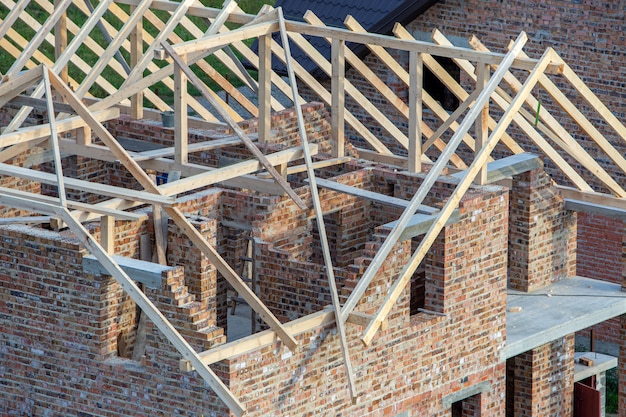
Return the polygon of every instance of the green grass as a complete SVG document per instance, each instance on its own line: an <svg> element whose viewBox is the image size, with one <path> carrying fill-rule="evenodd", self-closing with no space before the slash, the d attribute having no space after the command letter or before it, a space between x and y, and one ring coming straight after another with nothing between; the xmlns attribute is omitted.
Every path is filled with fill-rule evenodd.
<svg viewBox="0 0 626 417"><path fill-rule="evenodd" d="M614 368L606 371L606 413L614 414L618 412L618 368Z"/></svg>
<svg viewBox="0 0 626 417"><path fill-rule="evenodd" d="M242 0L237 3L247 13L256 14L264 4L273 4L275 0ZM221 75L228 76L234 86L238 86L242 83L218 60L211 56L206 59ZM39 23L43 23L48 16L47 12L32 1L25 10ZM89 48L83 45L78 49L78 54L90 67L97 62L98 55ZM73 5L68 8L68 18L81 27L88 17ZM107 67L102 75L114 86L118 89L124 81L124 77ZM29 25L20 19L12 26L15 30L27 39L31 38L35 33ZM0 71L4 74L16 59L4 51L0 51ZM153 88L167 102L172 102L172 92L161 83L157 83ZM211 88L215 90L221 89L218 85L211 81L207 75L196 66L192 66L195 73ZM91 38L104 48L108 42L100 30L96 27L91 34ZM67 67L71 77L80 81L86 75L72 63ZM51 59L54 55L54 46L44 42L40 48L40 52ZM191 34L180 24L174 32L184 40L192 39ZM104 18L117 29L121 28L123 24L108 11ZM208 7L222 8L223 0L202 0L203 4ZM208 27L208 23L199 18L191 17L192 21L204 32ZM89 92L96 97L104 97L107 93L101 87L95 86ZM157 35L159 30L146 22L143 28L153 36ZM0 5L0 18L4 18L10 11ZM165 21L169 15L165 12L155 11L155 14ZM122 52L127 63L129 59L128 53ZM195 94L199 93L190 87L190 93ZM120 5L125 10L128 14L128 6ZM72 35L68 33L68 42ZM251 44L254 40L249 40L247 44ZM156 65L165 65L164 61Z"/></svg>

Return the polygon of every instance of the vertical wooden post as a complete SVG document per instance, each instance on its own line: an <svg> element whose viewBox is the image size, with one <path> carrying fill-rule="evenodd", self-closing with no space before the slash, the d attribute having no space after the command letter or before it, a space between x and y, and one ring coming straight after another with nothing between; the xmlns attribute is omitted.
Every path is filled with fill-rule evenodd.
<svg viewBox="0 0 626 417"><path fill-rule="evenodd" d="M188 161L188 130L187 125L188 121L187 112L188 108L187 85L187 77L178 63L174 63L174 74L175 87L174 94L174 109L175 113L174 117L175 121L174 131L175 137L175 162L181 164L186 164ZM182 56L181 59L186 63L186 56Z"/></svg>
<svg viewBox="0 0 626 417"><path fill-rule="evenodd" d="M269 140L271 132L271 75L272 71L271 62L271 44L272 40L270 35L258 37L259 64L258 73L259 92L258 97L259 123L258 134L258 143L265 143Z"/></svg>
<svg viewBox="0 0 626 417"><path fill-rule="evenodd" d="M55 38L55 60L58 61L59 57L61 57L67 47L68 43L67 36L67 14L64 12L59 18L55 26L54 32ZM69 79L68 72L68 67L69 66L65 65L59 74L64 83L67 85ZM61 0L55 0L55 8L60 7L66 7L59 4Z"/></svg>
<svg viewBox="0 0 626 417"><path fill-rule="evenodd" d="M131 33L130 40L130 65L132 69L138 64L143 54L143 18L137 20L137 24ZM142 91L141 91L131 96L131 117L137 120L143 118L143 101L144 95ZM131 6L131 16L137 6Z"/></svg>
<svg viewBox="0 0 626 417"><path fill-rule="evenodd" d="M332 56L331 60L332 68L331 86L332 100L331 109L333 144L332 152L334 157L341 157L345 156L345 94L344 87L345 65L345 41L333 38L331 47L332 49Z"/></svg>
<svg viewBox="0 0 626 417"><path fill-rule="evenodd" d="M101 216L100 222L101 224L101 232L100 241L101 245L106 252L110 255L114 255L115 229L115 218L111 216Z"/></svg>
<svg viewBox="0 0 626 417"><path fill-rule="evenodd" d="M476 119L475 130L475 155L478 155L489 135L488 129L489 115L489 102L486 102L485 106L482 108L480 116ZM489 81L490 75L490 65L479 63L477 65L477 70L476 89L483 90ZM476 177L475 182L482 185L487 184L487 168L486 164L479 172Z"/></svg>
<svg viewBox="0 0 626 417"><path fill-rule="evenodd" d="M90 145L92 142L91 128L88 126L83 126L85 127L77 128L76 131L76 140L77 144L84 145Z"/></svg>
<svg viewBox="0 0 626 417"><path fill-rule="evenodd" d="M422 152L421 139L422 98L423 82L423 60L420 54L416 51L410 51L409 54L409 136L408 162L408 168L409 172L421 172L421 156Z"/></svg>

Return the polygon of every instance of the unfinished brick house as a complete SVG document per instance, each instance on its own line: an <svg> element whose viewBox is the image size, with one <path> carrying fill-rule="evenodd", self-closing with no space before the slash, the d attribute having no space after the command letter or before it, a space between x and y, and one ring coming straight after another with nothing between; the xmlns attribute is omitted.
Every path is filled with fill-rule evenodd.
<svg viewBox="0 0 626 417"><path fill-rule="evenodd" d="M284 19L281 9L263 8L258 15L244 14L233 0L216 10L192 1L149 1L59 2L2 0L5 11L0 30L3 53L13 56L0 84L2 111L0 266L0 414L10 416L337 416L601 416L602 373L617 364L622 383L626 374L626 348L616 358L591 352L574 353L574 333L617 317L626 336L626 287L577 272L579 216L590 214L623 218L626 162L619 150L626 128L555 50L547 47L538 59L525 56L526 32L516 33L509 52L499 53L416 41L397 25L394 37L326 26L310 15L308 24ZM346 46L346 42L365 44L409 89L403 99ZM426 67L459 99L455 110L445 111L422 86ZM331 76L327 89L289 53L288 38ZM327 40L332 45L330 61L318 55L303 35ZM361 73L368 86L357 86L344 76L348 67ZM457 77L437 62L448 57L464 75ZM626 417L626 384L619 385L620 417ZM323 102L304 102L298 87L317 93ZM272 71L272 58L283 60L287 80ZM237 312L251 310L244 337ZM574 136L573 125L589 135L583 146ZM206 86L209 78L228 94L219 96ZM25 22L33 30L28 38L14 28ZM399 51L407 51L409 65L398 64ZM353 99L368 116L360 116L347 101ZM249 40L258 42L258 55L251 50ZM249 74L240 60L258 69ZM383 110L391 103L398 115Z"/></svg>

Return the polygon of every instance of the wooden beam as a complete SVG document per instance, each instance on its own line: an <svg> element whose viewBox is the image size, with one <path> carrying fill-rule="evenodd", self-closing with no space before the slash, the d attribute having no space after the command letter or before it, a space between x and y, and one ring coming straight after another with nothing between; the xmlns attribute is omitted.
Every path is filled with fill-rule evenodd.
<svg viewBox="0 0 626 417"><path fill-rule="evenodd" d="M319 197L314 170L312 164L312 158L308 148L308 139L301 106L296 106L298 128L304 152L304 156L310 188L323 256L334 312L336 325L339 333L340 345L348 382L349 392L354 403L357 397L356 386L345 331L345 327L341 317L341 308L334 274L334 270L323 217L323 211ZM282 12L282 8L278 8L278 15L281 40L284 47L287 70L293 93L292 96L295 103L299 95L295 75L293 68L288 35L285 26L285 21ZM337 49L344 47L335 43L335 53L338 53ZM338 65L343 66L343 62Z"/></svg>
<svg viewBox="0 0 626 417"><path fill-rule="evenodd" d="M50 137L50 125L37 125L22 128L13 132L0 135L0 146L5 147L24 142L32 141ZM67 119L57 121L56 125L57 133L60 133L83 127L89 124L79 116L75 116ZM99 111L94 114L94 118L99 121L104 121L114 119L119 117L119 110L115 108Z"/></svg>
<svg viewBox="0 0 626 417"><path fill-rule="evenodd" d="M232 342L217 346L206 351L199 353L202 362L207 366L223 360L232 358L262 348L279 340L275 332L271 330L267 330L242 338ZM322 326L326 326L335 322L335 316L332 306L329 306L323 310L294 320L284 324L285 328L291 335L295 337L303 333L314 330ZM370 320L372 316L358 312L354 312L348 317L348 322L356 325L365 326ZM180 369L184 372L191 372L194 368L188 360L182 359L180 362Z"/></svg>
<svg viewBox="0 0 626 417"><path fill-rule="evenodd" d="M224 167L211 170L170 183L162 184L159 188L164 194L169 195L191 191L203 187L235 178L241 175L251 173L263 168L260 162L256 160L248 160ZM302 158L304 155L302 148L292 148L269 155L268 154L267 159L269 163L279 164ZM318 148L317 144L306 147L316 153Z"/></svg>
<svg viewBox="0 0 626 417"><path fill-rule="evenodd" d="M368 345L377 331L382 321L387 315L399 297L415 271L454 211L479 172L487 162L489 155L495 147L504 131L508 128L515 115L521 107L552 59L552 50L548 49L544 54L536 67L531 73L509 107L502 116L496 127L477 155L469 168L443 207L436 222L433 223L409 261L402 270L399 277L393 284L384 301L379 308L374 318L363 334L361 339L364 344ZM503 64L499 66L486 86L484 92L491 95L508 70L510 64ZM510 49L509 53L516 57L520 52L524 42L520 42L520 38L515 42L516 46ZM479 98L476 105L472 110L479 116L483 109L484 103Z"/></svg>
<svg viewBox="0 0 626 417"><path fill-rule="evenodd" d="M119 50L119 44L128 37L128 33L130 30L130 60L129 64L132 69L139 63L143 53L144 37L143 15L152 2L149 0L144 0L137 6L130 7L130 16L126 20L123 26L109 45L92 70L92 72L101 73L101 69L103 64L111 59L113 51ZM140 91L131 96L131 115L133 119L138 120L143 118L144 110L143 99L144 101L144 93ZM81 87L88 84L83 80ZM98 70L94 69L97 65L101 65ZM85 87L85 91L89 88Z"/></svg>
<svg viewBox="0 0 626 417"><path fill-rule="evenodd" d="M111 216L105 216L107 215L101 217L100 222L100 232L101 236L100 243L104 250L110 255L114 255L115 249L115 218Z"/></svg>
<svg viewBox="0 0 626 417"><path fill-rule="evenodd" d="M24 95L18 95L10 100L9 103L13 105L20 106L27 106L31 107L35 109L43 110L47 109L47 106L45 100ZM72 113L73 109L68 105L64 103L55 101L53 103L55 111L65 113Z"/></svg>
<svg viewBox="0 0 626 417"><path fill-rule="evenodd" d="M271 99L272 95L271 88L272 69L271 60L271 44L272 40L270 35L266 35L258 38L258 47L259 65L258 69L259 89L258 97L259 119L259 126L258 130L260 143L265 143L269 141L271 134Z"/></svg>
<svg viewBox="0 0 626 417"><path fill-rule="evenodd" d="M121 198L134 201L151 204L157 204L165 206L171 206L175 203L175 199L165 196L156 195L153 193L135 190L82 180L65 177L64 182L68 188L89 192L98 195L102 195ZM8 164L0 163L0 174L26 179L52 185L57 185L57 180L56 175Z"/></svg>
<svg viewBox="0 0 626 417"><path fill-rule="evenodd" d="M223 111L219 105L215 101L204 84L179 57L169 44L163 42L162 46L180 67L191 82L202 94L215 109L239 138L240 138L248 150L260 161L263 166L272 176L275 180L285 191L298 206L303 210L307 208L306 204L302 200L293 190L286 180L281 176L258 148L230 116L227 112Z"/></svg>
<svg viewBox="0 0 626 417"><path fill-rule="evenodd" d="M439 217L439 213L427 214L418 213L411 217L397 241L404 241L420 235L426 234ZM446 225L452 224L458 222L460 219L459 211L457 210L450 215L445 224ZM397 220L383 225L382 228L393 230L397 223Z"/></svg>
<svg viewBox="0 0 626 417"><path fill-rule="evenodd" d="M515 48L510 50L489 82L477 99L475 106L471 108L458 129L450 140L448 145L432 167L420 187L399 219L396 225L378 251L346 302L342 310L342 319L346 319L349 313L353 311L395 244L418 207L420 206L433 185L446 166L451 156L456 150L465 135L481 112L484 105L489 99L500 81L527 40L526 34L522 32L515 43ZM490 155L486 154L485 159Z"/></svg>
<svg viewBox="0 0 626 417"><path fill-rule="evenodd" d="M409 135L408 158L408 172L421 172L422 138L421 130L422 114L423 78L423 60L420 54L415 51L409 51Z"/></svg>
<svg viewBox="0 0 626 417"><path fill-rule="evenodd" d="M331 75L331 97L332 102L331 107L332 145L332 156L336 158L345 156L345 57L345 43L337 40L332 40L331 49L332 54L331 61L332 72Z"/></svg>
<svg viewBox="0 0 626 417"><path fill-rule="evenodd" d="M20 94L27 88L42 79L42 69L43 65L39 65L31 69L25 71L13 77L4 77L0 85L0 107L4 107L7 103L11 101Z"/></svg>
<svg viewBox="0 0 626 417"><path fill-rule="evenodd" d="M577 204L590 204L600 206L610 210L614 209L619 210L626 210L626 199L620 198L607 194L590 191L582 191L569 187L557 185L557 189L565 199L580 202Z"/></svg>
<svg viewBox="0 0 626 417"><path fill-rule="evenodd" d="M476 156L488 138L489 134L488 126L489 112L489 103L487 102L484 106L479 117L477 118L475 128L475 134L476 146L474 151ZM489 65L485 64L478 64L477 68L476 83L476 89L480 91L488 84L491 69ZM487 183L487 166L483 166L480 170L475 180L477 184L482 185Z"/></svg>
<svg viewBox="0 0 626 417"><path fill-rule="evenodd" d="M216 48L220 49L236 41L241 41L266 35L270 35L278 29L278 22L264 22L247 26L233 30L227 33L222 33L217 35L213 34L200 39L196 39L178 44L172 47L174 51L177 55L183 55L200 52L206 50ZM164 59L165 55L160 49L155 52L155 59Z"/></svg>
<svg viewBox="0 0 626 417"><path fill-rule="evenodd" d="M228 137L200 142L195 143L188 145L188 152L191 153L206 151L241 144L241 140L235 136ZM134 153L132 158L137 162L166 157L175 155L176 152L175 147L167 147L158 149ZM250 134L249 136L251 140L255 140L257 134Z"/></svg>
<svg viewBox="0 0 626 417"><path fill-rule="evenodd" d="M184 164L188 163L188 129L187 122L188 118L187 87L187 77L179 64L175 62L174 67L174 81L175 85L174 92L174 131L175 163ZM185 57L180 57L182 63L186 66Z"/></svg>
<svg viewBox="0 0 626 417"><path fill-rule="evenodd" d="M414 51L440 57L457 58L489 64L498 65L506 55L498 53L484 53L461 47L448 47L415 40L404 40L389 36L371 33L359 33L340 28L312 26L301 22L287 21L286 26L288 32L319 37L327 37L356 43L406 51ZM534 59L516 58L510 68L532 70L538 61ZM563 69L561 64L553 61L546 70L546 73L560 74Z"/></svg>
<svg viewBox="0 0 626 417"><path fill-rule="evenodd" d="M344 184L329 180L318 178L316 182L319 187L328 189L346 194L351 195L381 204L401 208L405 208L410 205L410 201L362 189ZM417 212L430 214L438 212L438 209L423 205L419 205Z"/></svg>

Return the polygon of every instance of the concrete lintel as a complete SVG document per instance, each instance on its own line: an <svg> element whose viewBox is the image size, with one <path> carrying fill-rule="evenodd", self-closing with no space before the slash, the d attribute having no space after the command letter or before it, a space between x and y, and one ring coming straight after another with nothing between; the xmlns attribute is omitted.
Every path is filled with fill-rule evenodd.
<svg viewBox="0 0 626 417"><path fill-rule="evenodd" d="M609 206L602 205L576 200L565 198L565 209L577 212L582 212L592 214L597 214L602 216L626 220L626 210Z"/></svg>
<svg viewBox="0 0 626 417"><path fill-rule="evenodd" d="M598 375L618 366L618 360L616 357L595 352L575 352L574 383L595 375ZM578 361L580 357L584 357L593 360L593 365L589 366L581 365Z"/></svg>
<svg viewBox="0 0 626 417"><path fill-rule="evenodd" d="M578 276L575 276L555 283L542 289L528 293L510 290L507 299L507 338L506 345L501 354L502 361L586 328L626 313L626 292L623 292L620 285ZM512 307L521 308L521 311L511 312Z"/></svg>
<svg viewBox="0 0 626 417"><path fill-rule="evenodd" d="M149 262L115 255L111 257L127 274L131 278L135 281L143 284L150 288L157 289L161 289L162 277L163 272L175 269L176 268ZM93 255L87 255L83 257L83 270L87 273L109 275L107 271Z"/></svg>
<svg viewBox="0 0 626 417"><path fill-rule="evenodd" d="M431 226L438 218L438 214L435 213L430 215L424 214L417 214L413 216L400 236L399 241L403 241L427 233ZM455 209L446 223L446 225L458 222L460 219L459 209ZM390 230L394 228L397 221L395 221L383 225L383 227Z"/></svg>
<svg viewBox="0 0 626 417"><path fill-rule="evenodd" d="M479 383L462 389L452 394L443 397L442 401L442 405L444 410L450 408L453 403L463 400L477 394L483 393L487 392L491 390L491 385L489 381L484 381Z"/></svg>
<svg viewBox="0 0 626 417"><path fill-rule="evenodd" d="M487 167L488 173L487 182L492 183L535 169L543 168L543 162L538 156L530 153L522 153L503 158L489 163ZM461 179L465 175L465 171L459 171L450 176Z"/></svg>

